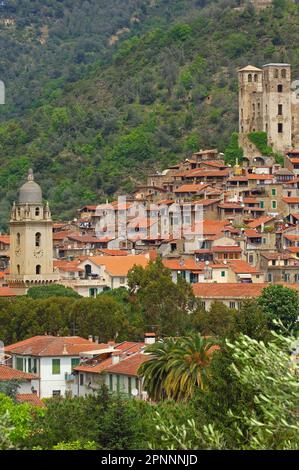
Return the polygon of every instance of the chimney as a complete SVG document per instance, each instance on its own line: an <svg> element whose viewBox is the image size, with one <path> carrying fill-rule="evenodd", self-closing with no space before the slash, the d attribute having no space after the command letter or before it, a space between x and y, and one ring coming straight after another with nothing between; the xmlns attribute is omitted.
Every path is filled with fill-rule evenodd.
<svg viewBox="0 0 299 470"><path fill-rule="evenodd" d="M93 337L94 336L90 335L88 337L89 342L93 342Z"/></svg>
<svg viewBox="0 0 299 470"><path fill-rule="evenodd" d="M155 343L156 339L156 334L153 332L148 332L144 334L144 343L148 345L153 344Z"/></svg>
<svg viewBox="0 0 299 470"><path fill-rule="evenodd" d="M112 365L118 364L120 361L121 360L120 357L122 353L121 351L115 351L112 355Z"/></svg>

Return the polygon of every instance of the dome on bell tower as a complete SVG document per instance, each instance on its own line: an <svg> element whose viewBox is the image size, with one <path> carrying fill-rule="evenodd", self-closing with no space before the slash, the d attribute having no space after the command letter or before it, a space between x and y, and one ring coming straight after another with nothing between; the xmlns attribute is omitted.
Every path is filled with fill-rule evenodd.
<svg viewBox="0 0 299 470"><path fill-rule="evenodd" d="M19 203L21 204L30 203L28 204L33 204L37 203L38 204L42 203L42 192L41 188L34 180L33 172L31 168L28 173L28 179L26 183L22 185L19 191Z"/></svg>

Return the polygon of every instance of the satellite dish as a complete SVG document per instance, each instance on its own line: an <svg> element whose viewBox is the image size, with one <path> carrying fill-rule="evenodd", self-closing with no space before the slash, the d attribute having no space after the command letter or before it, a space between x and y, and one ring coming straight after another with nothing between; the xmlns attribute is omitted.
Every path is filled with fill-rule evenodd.
<svg viewBox="0 0 299 470"><path fill-rule="evenodd" d="M138 397L139 391L138 393L138 389L134 388L131 393L132 393L132 395L136 397L137 395Z"/></svg>

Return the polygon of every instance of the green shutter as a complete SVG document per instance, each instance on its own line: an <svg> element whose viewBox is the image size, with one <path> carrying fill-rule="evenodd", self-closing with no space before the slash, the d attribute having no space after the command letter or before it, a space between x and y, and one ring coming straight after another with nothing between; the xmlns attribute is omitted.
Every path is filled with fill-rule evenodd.
<svg viewBox="0 0 299 470"><path fill-rule="evenodd" d="M60 359L52 359L52 374L55 375L59 375L60 373Z"/></svg>
<svg viewBox="0 0 299 470"><path fill-rule="evenodd" d="M80 363L80 359L78 358L72 358L71 361L71 368L72 372L74 368L75 367Z"/></svg>
<svg viewBox="0 0 299 470"><path fill-rule="evenodd" d="M21 371L25 370L23 369L24 365L24 361L22 357L17 357L16 360L16 369L20 371Z"/></svg>

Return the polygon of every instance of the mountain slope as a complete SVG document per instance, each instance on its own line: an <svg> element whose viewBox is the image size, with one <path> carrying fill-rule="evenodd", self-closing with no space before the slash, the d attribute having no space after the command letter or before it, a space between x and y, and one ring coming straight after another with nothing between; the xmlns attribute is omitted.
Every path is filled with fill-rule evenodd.
<svg viewBox="0 0 299 470"><path fill-rule="evenodd" d="M158 3L137 30L130 31L126 40L120 40L105 54L101 64L94 62L77 81L64 80L63 87L53 82L50 93L48 85L41 92L33 107L25 110L22 117L4 122L0 128L0 187L2 223L4 223L8 208L15 196L15 191L28 167L33 166L37 179L41 182L56 217L70 217L80 204L102 200L120 191L130 191L149 172L181 159L201 147L216 146L223 151L233 131L237 129L237 90L236 69L250 62L258 66L267 62L282 61L294 64L294 79L298 71L299 6L277 2L274 7L256 13L250 6L241 11L233 9L236 3L227 1L212 2L201 10L199 2L171 1L172 11L166 27L165 22L168 1Z"/></svg>

